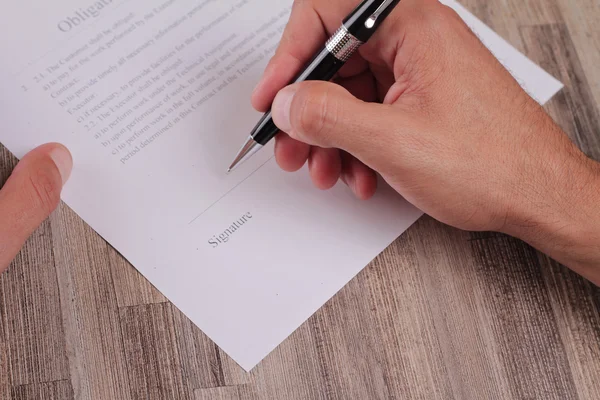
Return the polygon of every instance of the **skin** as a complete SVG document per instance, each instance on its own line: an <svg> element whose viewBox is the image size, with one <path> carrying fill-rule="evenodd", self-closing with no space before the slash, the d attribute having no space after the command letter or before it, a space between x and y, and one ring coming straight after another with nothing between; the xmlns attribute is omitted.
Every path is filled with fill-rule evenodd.
<svg viewBox="0 0 600 400"><path fill-rule="evenodd" d="M311 177L317 187L326 191L342 179L359 198L367 200L376 192L377 173L411 203L440 221L462 229L498 231L520 238L599 285L600 279L600 165L584 156L535 101L530 98L473 34L454 11L433 0L403 0L377 33L342 70L334 83L312 82L286 86L355 6L359 0L296 0L283 40L252 97L254 108L264 112L272 103L275 122L282 131L276 142L276 159L283 170L296 171L308 162ZM72 161L67 149L57 144L49 144L36 149L22 159L0 194L0 271L6 268L28 237L58 204L62 186L70 174Z"/></svg>
<svg viewBox="0 0 600 400"><path fill-rule="evenodd" d="M252 102L257 111L265 111L273 100L274 121L283 132L276 139L276 159L283 170L296 171L308 162L311 178L318 188L329 189L341 178L361 200L370 198L376 190L376 173L415 206L442 222L465 230L502 232L520 238L599 285L600 277L600 166L582 153L534 100L529 97L454 11L435 0L403 0L376 34L343 69L333 83L311 82L286 86L330 34L338 28L341 19L357 5L357 0L297 0L281 44L253 95Z"/></svg>
<svg viewBox="0 0 600 400"><path fill-rule="evenodd" d="M60 144L51 143L39 147L27 154L18 164L0 191L0 273L4 271L29 237L46 218L52 213L59 203L61 191L64 183L68 180L72 167L72 159L68 150Z"/></svg>

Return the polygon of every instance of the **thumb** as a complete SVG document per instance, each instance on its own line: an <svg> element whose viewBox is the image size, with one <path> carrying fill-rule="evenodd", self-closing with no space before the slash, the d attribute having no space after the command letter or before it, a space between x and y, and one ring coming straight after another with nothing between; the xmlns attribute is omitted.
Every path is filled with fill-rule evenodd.
<svg viewBox="0 0 600 400"><path fill-rule="evenodd" d="M27 239L58 205L63 185L69 177L72 166L72 157L66 148L58 144L46 144L35 149L23 157L4 186L0 191L0 272L9 265Z"/></svg>
<svg viewBox="0 0 600 400"><path fill-rule="evenodd" d="M325 148L339 148L366 162L387 147L386 143L393 139L390 134L395 124L394 119L398 120L398 111L392 109L390 105L386 105L364 102L355 97L344 88L334 83L317 81L309 81L288 86L280 91L273 102L272 111L273 120L279 128L295 139L308 144Z"/></svg>

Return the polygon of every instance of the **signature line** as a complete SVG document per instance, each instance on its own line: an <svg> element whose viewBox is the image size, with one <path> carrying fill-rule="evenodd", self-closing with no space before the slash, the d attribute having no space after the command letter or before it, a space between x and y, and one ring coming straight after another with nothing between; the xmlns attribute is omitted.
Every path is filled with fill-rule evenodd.
<svg viewBox="0 0 600 400"><path fill-rule="evenodd" d="M235 190L246 181L251 177L259 170L275 157L273 156L267 160L243 180L236 185L208 207L193 219L190 221L188 225L190 225L200 218L203 215L216 205L219 202Z"/></svg>

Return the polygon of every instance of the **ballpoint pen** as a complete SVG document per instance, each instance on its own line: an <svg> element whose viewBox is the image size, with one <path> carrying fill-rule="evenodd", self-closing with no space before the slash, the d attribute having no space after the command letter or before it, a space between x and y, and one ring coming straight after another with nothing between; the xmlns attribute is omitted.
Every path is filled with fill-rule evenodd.
<svg viewBox="0 0 600 400"><path fill-rule="evenodd" d="M363 0L343 21L342 25L326 43L324 47L292 82L296 83L309 80L316 80L329 81L363 44L367 42L386 18L401 0ZM260 120L236 156L228 170L230 172L257 152L272 139L276 136L279 130L273 121L271 111L268 111Z"/></svg>

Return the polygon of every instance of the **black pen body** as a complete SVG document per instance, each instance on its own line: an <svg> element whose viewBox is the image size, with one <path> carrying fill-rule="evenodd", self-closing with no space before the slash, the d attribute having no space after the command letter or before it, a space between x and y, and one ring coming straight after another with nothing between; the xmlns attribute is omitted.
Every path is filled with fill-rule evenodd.
<svg viewBox="0 0 600 400"><path fill-rule="evenodd" d="M326 47L321 52L317 54L303 71L293 82L296 83L306 81L315 80L330 81L344 64L344 62L336 58ZM251 135L256 142L261 145L265 145L276 136L279 130L273 121L271 111L268 111L261 119L251 133Z"/></svg>
<svg viewBox="0 0 600 400"><path fill-rule="evenodd" d="M343 24L346 28L348 32L361 42L366 43L372 36L376 32L378 28L395 8L401 0L363 0L355 9L355 10L344 19Z"/></svg>
<svg viewBox="0 0 600 400"><path fill-rule="evenodd" d="M344 20L342 26L328 42L326 46L318 53L294 81L294 83L312 80L330 81L339 70L357 49L361 45L369 40L378 27L385 19L400 0L364 0ZM251 133L251 137L260 145L265 145L278 134L279 130L273 121L271 111L268 111L260 120Z"/></svg>
<svg viewBox="0 0 600 400"><path fill-rule="evenodd" d="M342 25L327 42L324 48L308 63L306 67L295 79L293 83L312 80L328 81L332 79L344 64L349 60L359 47L368 41L378 28L401 0L363 0L343 21ZM279 130L274 123L270 109L261 119L251 132L250 136L241 148L228 171L232 171L235 167L250 157L278 134Z"/></svg>

